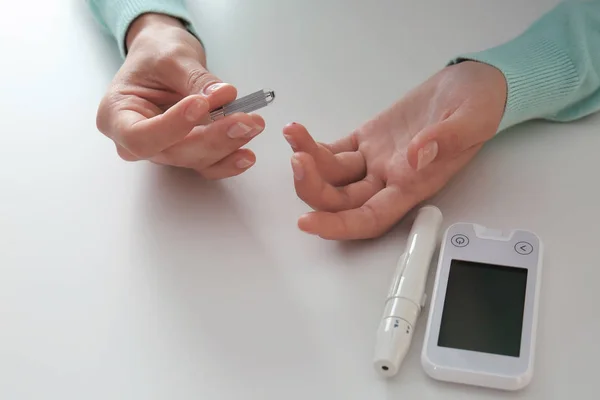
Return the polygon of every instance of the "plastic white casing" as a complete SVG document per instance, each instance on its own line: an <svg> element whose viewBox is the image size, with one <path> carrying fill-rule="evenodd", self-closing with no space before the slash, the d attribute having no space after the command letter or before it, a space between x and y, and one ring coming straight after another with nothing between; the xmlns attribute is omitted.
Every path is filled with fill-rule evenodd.
<svg viewBox="0 0 600 400"><path fill-rule="evenodd" d="M409 233L404 253L400 256L392 283L388 293L383 314L378 328L374 359L374 369L384 377L391 377L396 374L411 344L415 325L425 301L425 288L432 258L437 246L439 233L443 218L440 210L433 206L424 206L419 210Z"/></svg>
<svg viewBox="0 0 600 400"><path fill-rule="evenodd" d="M534 233L523 230L515 230L505 235L499 231L486 228L480 225L467 223L459 223L451 226L446 230L442 242L421 357L422 366L429 376L438 380L506 390L518 390L528 385L533 376L538 307L541 279L543 246L541 241ZM437 346L450 266L453 259L513 267L519 267L528 269L526 288L520 356L514 357Z"/></svg>

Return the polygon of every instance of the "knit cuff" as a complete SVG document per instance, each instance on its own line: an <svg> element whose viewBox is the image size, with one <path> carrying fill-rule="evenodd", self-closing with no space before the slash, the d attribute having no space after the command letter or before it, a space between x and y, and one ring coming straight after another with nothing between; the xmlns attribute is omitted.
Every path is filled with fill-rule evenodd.
<svg viewBox="0 0 600 400"><path fill-rule="evenodd" d="M565 101L577 88L579 80L577 69L568 54L551 41L536 35L525 34L499 46L479 52L464 54L449 62L453 64L467 60L485 63L499 69L504 75L507 82L507 100L502 120L498 128L498 132L525 121L540 118L549 118L559 111Z"/></svg>
<svg viewBox="0 0 600 400"><path fill-rule="evenodd" d="M110 0L105 10L104 20L107 26L117 41L121 55L124 59L127 53L126 46L126 36L131 23L137 18L143 14L152 13L164 14L181 20L189 31L197 37L192 25L190 16L182 0L175 1L153 0Z"/></svg>

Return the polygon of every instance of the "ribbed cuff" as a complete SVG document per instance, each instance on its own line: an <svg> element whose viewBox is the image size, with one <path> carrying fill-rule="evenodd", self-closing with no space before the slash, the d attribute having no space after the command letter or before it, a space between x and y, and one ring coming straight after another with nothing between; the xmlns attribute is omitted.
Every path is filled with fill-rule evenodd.
<svg viewBox="0 0 600 400"><path fill-rule="evenodd" d="M508 89L507 101L503 117L499 127L498 132L525 121L535 119L552 117L562 106L569 97L577 88L579 81L577 70L570 57L553 42L543 38L539 35L531 35L525 34L502 45L483 51L461 55L449 63L454 64L462 61L469 60L485 63L495 67L503 73L507 81Z"/></svg>
<svg viewBox="0 0 600 400"><path fill-rule="evenodd" d="M167 15L182 20L191 33L198 37L192 25L190 16L182 0L172 0L168 1L162 0L109 0L106 5L104 10L104 18L107 26L117 41L122 58L126 57L126 35L132 22L142 14L151 13L158 13Z"/></svg>

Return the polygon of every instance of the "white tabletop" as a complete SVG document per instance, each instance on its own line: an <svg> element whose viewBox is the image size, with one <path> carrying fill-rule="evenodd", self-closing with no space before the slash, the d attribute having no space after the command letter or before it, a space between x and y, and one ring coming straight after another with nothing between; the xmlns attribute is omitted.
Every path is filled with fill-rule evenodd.
<svg viewBox="0 0 600 400"><path fill-rule="evenodd" d="M585 399L595 393L600 346L598 241L600 233L597 149L600 145L598 116L570 124L528 124L501 135L486 146L474 162L430 202L444 211L444 227L458 221L471 221L501 229L523 228L535 231L546 244L535 377L527 389L513 394L437 382L427 377L419 364L425 318L420 319L413 345L400 373L390 381L378 378L371 365L374 336L392 273L410 227L404 222L378 240L340 244L305 235L296 229L296 218L308 209L294 194L288 146L281 136L281 127L293 120L304 123L319 140L330 141L346 134L433 73L457 53L493 46L519 33L557 1L354 1L204 0L191 6L208 49L210 69L245 93L267 86L277 91L277 101L262 113L269 128L250 144L259 160L249 172L230 180L206 184L193 174L142 163L127 163L119 160L110 141L95 130L95 108L120 63L115 43L98 31L82 0L13 2L4 10L0 33L1 144L0 185L0 399L75 399L458 399L465 395L485 399L565 399L575 391Z"/></svg>

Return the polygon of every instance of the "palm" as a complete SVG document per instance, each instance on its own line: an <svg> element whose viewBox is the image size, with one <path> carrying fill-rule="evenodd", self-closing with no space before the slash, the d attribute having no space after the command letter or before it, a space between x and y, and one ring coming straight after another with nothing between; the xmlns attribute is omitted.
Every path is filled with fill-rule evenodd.
<svg viewBox="0 0 600 400"><path fill-rule="evenodd" d="M404 168L408 166L406 156L406 148L412 136L409 128L402 117L395 117L391 112L385 112L380 115L357 130L355 134L358 145L358 150L363 156L365 160L367 169L367 174L371 174L387 184L392 184L399 183L405 174Z"/></svg>
<svg viewBox="0 0 600 400"><path fill-rule="evenodd" d="M201 85L194 85L191 80L181 79L185 74L181 70L180 64L191 63L202 58L201 47L193 41L186 46L180 46L179 62L167 58L156 60L153 52L146 53L127 59L115 78L116 89L112 95L105 100L107 108L118 110L121 119L132 120L141 120L153 118L162 114L188 96L201 93ZM238 94L233 86L226 86L208 98L211 108L216 108L234 100ZM190 137L203 132L203 126L211 122L208 115L203 119L198 121L197 126L190 131ZM139 159L117 143L117 152L123 158L131 161ZM150 161L169 165L173 163L160 155L149 160ZM184 40L189 35L184 32ZM198 68L199 74L203 71Z"/></svg>
<svg viewBox="0 0 600 400"><path fill-rule="evenodd" d="M154 13L149 13L139 17L131 25L126 36L127 57L110 86L98 108L96 125L98 130L113 141L121 158L131 161L145 160L155 163L195 170L204 178L212 180L229 178L245 172L256 162L256 155L249 149L243 147L253 138L264 130L265 122L258 114L236 113L212 122L210 112L236 99L237 91L234 86L225 83L207 70L204 50L200 42L177 18Z"/></svg>
<svg viewBox="0 0 600 400"><path fill-rule="evenodd" d="M125 64L125 68L120 71L115 78L119 83L119 88L114 95L113 100L124 103L122 108L131 110L139 113L143 115L147 118L153 117L162 113L177 103L189 94L181 88L177 86L176 81L168 76L170 71L163 71L167 68L156 68L152 65L151 61L139 56L139 58L128 60L132 65ZM130 70L136 71L130 74Z"/></svg>
<svg viewBox="0 0 600 400"><path fill-rule="evenodd" d="M396 187L399 191L413 196L415 204L431 196L443 187L453 175L465 165L475 154L479 146L450 160L444 160L431 167L421 171L417 171L409 165L407 157L407 149L413 137L426 126L419 125L410 126L407 122L406 112L393 107L362 127L355 133L359 151L364 157L366 164L367 175L371 175L384 182L387 187Z"/></svg>

